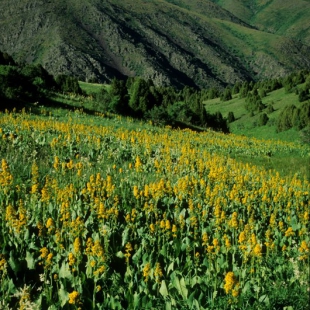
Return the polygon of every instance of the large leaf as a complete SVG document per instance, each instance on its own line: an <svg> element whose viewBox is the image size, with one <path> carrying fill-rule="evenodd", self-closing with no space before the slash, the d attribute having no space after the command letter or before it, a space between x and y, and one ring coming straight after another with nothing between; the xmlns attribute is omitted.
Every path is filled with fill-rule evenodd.
<svg viewBox="0 0 310 310"><path fill-rule="evenodd" d="M185 300L187 299L188 293L188 289L186 287L185 281L183 277L180 279L174 274L172 274L172 285L177 289L179 293L183 298Z"/></svg>
<svg viewBox="0 0 310 310"><path fill-rule="evenodd" d="M72 276L69 265L67 262L63 262L59 271L59 276L60 278L64 278L71 279L72 277Z"/></svg>
<svg viewBox="0 0 310 310"><path fill-rule="evenodd" d="M32 270L35 269L35 261L32 254L28 251L26 253L26 260L28 269Z"/></svg>
<svg viewBox="0 0 310 310"><path fill-rule="evenodd" d="M66 304L69 299L69 293L62 288L61 287L58 291L58 293L59 299L61 303L61 307L62 307Z"/></svg>
<svg viewBox="0 0 310 310"><path fill-rule="evenodd" d="M166 298L168 295L168 290L166 284L164 280L162 280L160 289L159 291L162 296Z"/></svg>

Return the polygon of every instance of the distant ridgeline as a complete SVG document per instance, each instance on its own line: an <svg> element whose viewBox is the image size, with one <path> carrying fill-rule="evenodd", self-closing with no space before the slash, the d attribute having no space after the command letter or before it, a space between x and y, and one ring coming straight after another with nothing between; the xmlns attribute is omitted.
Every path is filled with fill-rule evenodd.
<svg viewBox="0 0 310 310"><path fill-rule="evenodd" d="M102 86L99 92L92 94L93 101L92 108L99 112L110 112L147 120L152 120L155 124L172 126L182 128L191 128L195 130L202 130L208 128L225 132L229 132L228 124L236 120L232 111L228 114L227 119L222 116L221 111L211 114L206 111L204 101L220 97L222 101L232 100L232 95L239 94L239 98L245 98L245 108L250 113L261 112L260 125L265 125L268 121L267 114L272 112L273 106L266 107L261 100L270 92L284 87L287 93L295 92L302 105L298 107L290 105L283 109L277 120L277 131L282 131L294 127L299 130L310 126L310 71L303 70L283 78L262 81L237 83L222 90L214 88L201 90L186 86L180 90L170 87L156 87L151 79L147 81L138 77L130 77L125 80L113 79L109 86ZM81 89L76 78L65 75L60 75L55 78L46 71L41 65L16 64L9 54L0 52L0 109L38 101L44 105L45 100L53 93L72 93L82 95L87 95Z"/></svg>

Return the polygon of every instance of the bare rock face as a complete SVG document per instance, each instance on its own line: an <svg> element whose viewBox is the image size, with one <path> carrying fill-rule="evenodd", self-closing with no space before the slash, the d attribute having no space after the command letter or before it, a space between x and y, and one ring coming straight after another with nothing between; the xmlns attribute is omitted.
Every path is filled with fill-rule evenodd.
<svg viewBox="0 0 310 310"><path fill-rule="evenodd" d="M203 88L223 86L247 79L267 78L282 75L293 70L310 67L308 55L310 48L300 43L267 33L260 32L211 1L152 1L86 0L81 2L72 0L37 1L33 0L0 0L2 9L0 13L0 50L8 52L18 61L40 63L53 74L68 74L77 76L80 80L106 82L115 77L140 76L146 79L152 79L156 85L173 85L179 87L186 85Z"/></svg>

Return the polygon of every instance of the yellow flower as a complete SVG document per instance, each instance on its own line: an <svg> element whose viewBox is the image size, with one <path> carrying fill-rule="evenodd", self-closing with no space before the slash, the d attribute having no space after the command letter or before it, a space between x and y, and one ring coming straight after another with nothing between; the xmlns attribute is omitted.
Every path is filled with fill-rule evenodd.
<svg viewBox="0 0 310 310"><path fill-rule="evenodd" d="M1 253L0 256L0 271L2 271L6 269L7 263L3 255Z"/></svg>
<svg viewBox="0 0 310 310"><path fill-rule="evenodd" d="M202 236L202 245L205 246L207 245L208 240L208 236L206 232L204 232Z"/></svg>
<svg viewBox="0 0 310 310"><path fill-rule="evenodd" d="M75 264L76 260L74 254L70 252L68 256L69 264L69 266L71 266Z"/></svg>
<svg viewBox="0 0 310 310"><path fill-rule="evenodd" d="M46 247L42 247L44 248L40 249L41 254L40 257L42 258L46 258L47 257L49 252L47 248Z"/></svg>
<svg viewBox="0 0 310 310"><path fill-rule="evenodd" d="M151 263L147 263L143 269L143 273L144 281L147 282L150 274L151 269L150 264Z"/></svg>
<svg viewBox="0 0 310 310"><path fill-rule="evenodd" d="M158 263L157 261L156 266L154 271L154 275L156 279L156 282L160 283L160 279L162 278L163 274L159 261Z"/></svg>
<svg viewBox="0 0 310 310"><path fill-rule="evenodd" d="M73 292L69 294L69 304L76 304L79 297L79 293L77 291L73 291Z"/></svg>
<svg viewBox="0 0 310 310"><path fill-rule="evenodd" d="M139 191L138 186L135 185L133 189L133 193L134 197L138 199L139 197Z"/></svg>
<svg viewBox="0 0 310 310"><path fill-rule="evenodd" d="M131 244L129 241L125 246L125 252L124 256L126 257L126 262L128 263L129 261L130 256L131 258L131 253L133 249Z"/></svg>
<svg viewBox="0 0 310 310"><path fill-rule="evenodd" d="M228 272L225 277L224 282L225 282L224 287L224 291L225 289L226 294L228 294L232 291L234 286L238 283L236 277L233 272Z"/></svg>
<svg viewBox="0 0 310 310"><path fill-rule="evenodd" d="M79 237L77 237L77 239L76 237L73 245L75 254L79 255L78 254L80 253L81 247L81 243Z"/></svg>
<svg viewBox="0 0 310 310"><path fill-rule="evenodd" d="M171 225L169 220L166 220L165 224L165 228L166 230L170 230L171 229Z"/></svg>
<svg viewBox="0 0 310 310"><path fill-rule="evenodd" d="M262 246L261 248L260 244L257 243L254 248L253 251L253 252L255 256L260 256L258 257L262 256Z"/></svg>
<svg viewBox="0 0 310 310"><path fill-rule="evenodd" d="M295 233L294 232L292 228L293 227L290 227L286 230L285 235L287 237L294 236Z"/></svg>
<svg viewBox="0 0 310 310"><path fill-rule="evenodd" d="M238 216L237 212L233 212L232 217L232 219L230 221L230 225L232 228L237 229L238 227Z"/></svg>

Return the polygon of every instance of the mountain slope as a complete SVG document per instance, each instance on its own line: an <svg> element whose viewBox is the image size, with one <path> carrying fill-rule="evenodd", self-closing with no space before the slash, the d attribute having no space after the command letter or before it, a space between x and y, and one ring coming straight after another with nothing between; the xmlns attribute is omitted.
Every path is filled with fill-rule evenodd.
<svg viewBox="0 0 310 310"><path fill-rule="evenodd" d="M245 22L261 30L286 36L299 39L305 44L310 45L310 0L296 0L292 1L286 0L258 0L254 1L242 0L212 0L217 4L226 9Z"/></svg>
<svg viewBox="0 0 310 310"><path fill-rule="evenodd" d="M53 74L72 74L83 80L109 81L112 77L133 76L139 75L146 79L152 79L158 85L173 85L179 87L186 85L201 87L218 87L242 80L265 78L278 76L301 68L310 67L309 55L310 49L307 45L276 35L257 30L228 11L211 1L172 1L155 0L151 1L133 0L124 1L114 0L99 1L95 0L76 1L72 0L55 1L23 0L0 0L0 6L5 9L0 11L0 50L6 51L20 61L40 63Z"/></svg>

